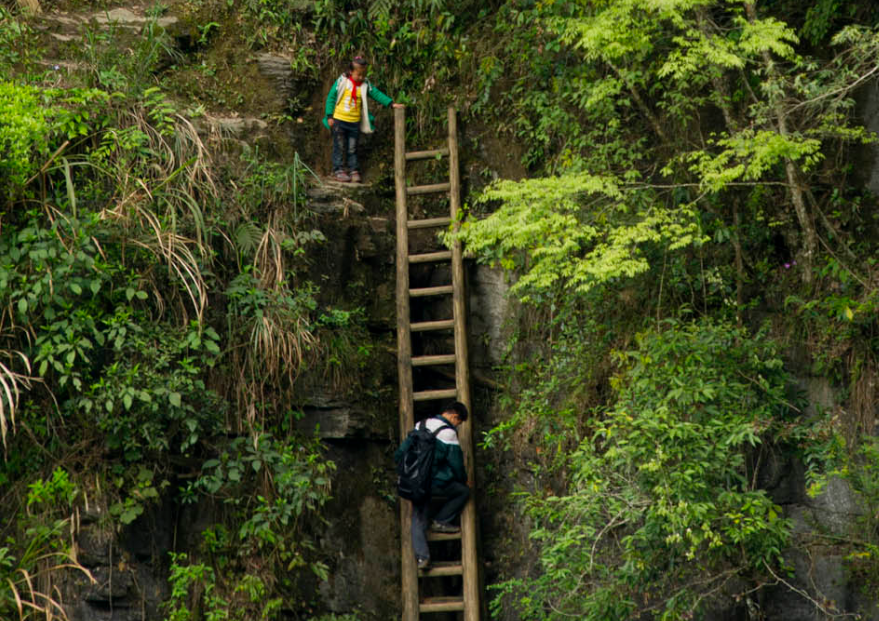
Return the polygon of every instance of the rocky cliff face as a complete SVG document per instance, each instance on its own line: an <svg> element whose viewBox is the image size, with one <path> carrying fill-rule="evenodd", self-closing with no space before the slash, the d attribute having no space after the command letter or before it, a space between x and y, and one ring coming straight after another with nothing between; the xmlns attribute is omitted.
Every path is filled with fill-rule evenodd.
<svg viewBox="0 0 879 621"><path fill-rule="evenodd" d="M327 523L317 537L319 552L330 570L327 580L312 578L304 584L316 612L357 613L362 619L387 620L399 615L400 534L391 455L399 440L396 394L394 291L394 209L389 157L389 115L383 116L379 133L364 145L367 185L353 186L324 181L309 188L307 208L319 215L316 225L328 239L311 259L311 280L320 284L323 303L344 299L364 307L377 361L364 392L341 393L316 382L294 407L304 413L297 426L307 433L316 430L337 466ZM95 584L80 577L64 586L71 621L158 621L164 618L161 604L168 596L168 551L188 549L219 508L203 503L181 508L167 500L117 534L105 512L97 509L81 514L78 526L78 559L94 576ZM763 485L794 522L797 534L808 535L809 545L788 551L791 571L754 600L718 606L711 619L803 621L825 618L819 609L843 613L865 608L872 611L866 618L879 620L879 612L846 574L843 559L834 548L833 535L844 534L865 510L842 480L832 480L821 496L808 497L802 463L779 454L768 469ZM328 170L329 138L317 128L324 92L336 72L329 70L316 81L298 83L288 56L257 52L246 57L247 108L239 111L227 103L195 121L207 141L216 136L241 144L254 145L282 160L296 152L319 173ZM478 498L486 583L534 569L526 525L508 492L535 484L526 466L530 458L526 442L512 461L478 452ZM508 299L506 275L472 264L468 268L470 348L475 381L475 437L501 420L495 400L499 387L492 369L503 359L507 334L524 318ZM87 23L137 32L145 22L145 8L134 5L101 13L45 13L37 23L48 43L47 64L66 69L65 46L75 44L81 26ZM522 176L513 146L504 144L489 128L463 127L465 181L468 187L478 187L486 178ZM813 403L827 409L839 407L839 394L827 380L801 373L800 383ZM158 24L171 30L181 51L192 45L192 28L169 13ZM442 274L423 268L412 273L425 286L442 279ZM448 310L437 306L416 309L426 320L447 317ZM286 112L291 98L301 105L281 123L265 119ZM440 339L432 345L439 351L449 346Z"/></svg>

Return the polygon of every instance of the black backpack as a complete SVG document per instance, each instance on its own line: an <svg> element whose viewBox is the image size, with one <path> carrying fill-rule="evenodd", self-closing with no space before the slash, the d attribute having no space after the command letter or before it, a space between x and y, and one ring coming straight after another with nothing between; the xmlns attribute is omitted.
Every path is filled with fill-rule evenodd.
<svg viewBox="0 0 879 621"><path fill-rule="evenodd" d="M398 475L397 488L399 496L417 503L422 503L430 498L432 482L432 468L434 459L436 436L445 428L454 429L449 425L445 424L432 432L426 428L426 421L423 420L407 437L409 443L400 460L397 464L397 471Z"/></svg>

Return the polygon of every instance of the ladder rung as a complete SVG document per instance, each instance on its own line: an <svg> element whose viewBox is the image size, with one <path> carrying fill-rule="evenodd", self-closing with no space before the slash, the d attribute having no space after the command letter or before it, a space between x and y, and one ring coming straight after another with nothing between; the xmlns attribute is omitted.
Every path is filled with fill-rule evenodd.
<svg viewBox="0 0 879 621"><path fill-rule="evenodd" d="M411 359L412 365L416 367L423 366L450 364L454 364L456 361L456 354L448 354L446 355L435 355L414 357Z"/></svg>
<svg viewBox="0 0 879 621"><path fill-rule="evenodd" d="M406 226L410 229L431 228L448 226L451 222L451 218L447 217L443 217L439 218L435 218L415 220L409 220Z"/></svg>
<svg viewBox="0 0 879 621"><path fill-rule="evenodd" d="M449 329L454 329L454 322L453 318L448 320L444 320L412 323L409 328L412 332L429 331Z"/></svg>
<svg viewBox="0 0 879 621"><path fill-rule="evenodd" d="M431 564L427 570L420 571L419 575L423 577L433 577L450 576L463 575L463 564L459 561L453 561L449 562L438 562Z"/></svg>
<svg viewBox="0 0 879 621"><path fill-rule="evenodd" d="M449 151L447 147L433 150L427 150L410 152L405 154L405 158L407 161L434 158L438 156L449 156Z"/></svg>
<svg viewBox="0 0 879 621"><path fill-rule="evenodd" d="M444 261L451 260L452 255L451 251L440 251L438 252L410 255L409 260L410 264Z"/></svg>
<svg viewBox="0 0 879 621"><path fill-rule="evenodd" d="M449 182L418 186L410 186L406 188L406 192L409 196L433 193L447 192L451 190L451 185Z"/></svg>
<svg viewBox="0 0 879 621"><path fill-rule="evenodd" d="M461 540L461 532L453 533L443 533L435 532L428 530L426 537L428 541L446 541Z"/></svg>
<svg viewBox="0 0 879 621"><path fill-rule="evenodd" d="M422 600L419 605L419 612L423 613L455 611L464 611L464 602L463 597L457 597L429 597Z"/></svg>
<svg viewBox="0 0 879 621"><path fill-rule="evenodd" d="M444 285L444 286L410 289L409 292L410 297L419 297L453 294L453 285Z"/></svg>
<svg viewBox="0 0 879 621"><path fill-rule="evenodd" d="M437 400L453 398L457 398L457 390L453 388L454 389L444 389L413 392L413 400L416 401Z"/></svg>

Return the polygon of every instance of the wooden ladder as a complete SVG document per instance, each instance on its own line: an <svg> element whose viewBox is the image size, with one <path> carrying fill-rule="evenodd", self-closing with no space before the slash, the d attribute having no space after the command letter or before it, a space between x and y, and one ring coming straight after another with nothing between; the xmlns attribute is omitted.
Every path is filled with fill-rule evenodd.
<svg viewBox="0 0 879 621"><path fill-rule="evenodd" d="M409 230L448 227L452 222L457 229L457 216L460 205L460 187L456 115L454 108L448 109L448 147L434 150L405 152L405 108L395 108L395 158L397 265L396 291L399 391L399 417L401 437L405 437L414 426L414 401L457 399L471 409L465 313L464 276L461 243L455 242L450 250L440 249L434 252L409 255ZM474 500L475 490L471 490L471 497L461 515L461 532L457 534L428 533L428 542L459 540L461 548L461 561L435 563L426 571L417 571L410 533L412 506L408 501L401 502L402 580L403 621L418 621L423 613L463 611L464 621L479 621L481 611ZM412 161L438 158L449 157L449 182L430 185L406 186L406 163ZM452 319L410 323L410 297L452 295ZM454 354L413 357L411 332L435 331L454 330ZM409 219L407 196L447 192L450 199L450 216L441 218ZM455 388L413 391L413 366L451 365L455 367ZM451 261L451 284L425 288L410 288L409 272L410 264ZM461 596L419 598L419 579L462 575L463 587ZM463 450L468 481L475 482L471 418L457 428L459 441Z"/></svg>

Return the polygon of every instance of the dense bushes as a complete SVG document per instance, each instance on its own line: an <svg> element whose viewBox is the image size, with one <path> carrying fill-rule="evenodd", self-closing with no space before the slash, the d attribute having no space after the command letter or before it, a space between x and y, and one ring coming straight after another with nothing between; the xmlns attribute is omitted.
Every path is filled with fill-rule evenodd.
<svg viewBox="0 0 879 621"><path fill-rule="evenodd" d="M630 619L649 611L664 619L688 619L735 577L760 574L780 565L781 552L790 540L790 523L756 483L764 444L772 445L795 413L786 399L786 377L773 344L762 335L752 336L732 326L705 321L688 323L669 322L640 336L636 350L620 353L611 406L587 422L583 440L567 457L569 484L562 495L533 493L527 500L532 539L539 545L540 569L535 578L500 585L525 619L577 618L606 621Z"/></svg>
<svg viewBox="0 0 879 621"><path fill-rule="evenodd" d="M86 495L108 511L111 530L137 521L154 502L181 503L211 498L230 505L210 531L218 535L196 552L209 562L223 564L212 597L233 601L241 584L275 603L252 613L270 619L299 604L295 577L301 572L325 576L326 569L313 555L307 534L328 497L331 468L319 445L294 433L289 424L296 377L310 366L320 367L332 348L320 342L324 316L315 299L318 289L305 278L307 248L324 240L303 204L307 168L300 162L274 163L249 150L222 171L213 163L214 152L156 84L153 75L168 38L151 23L134 42L133 58L114 64L112 50L96 39L90 58L68 89L47 88L41 75L21 73L19 82L0 82L0 186L4 191L0 249L0 419L5 457L0 467L8 502L0 538L0 616L64 618L45 579L59 565L76 566L68 556L67 521ZM37 505L25 500L27 485L50 489L41 481L60 464L72 491L51 511L35 512ZM178 475L195 470L192 485L179 487ZM201 589L175 602L198 605ZM30 607L15 603L19 595L32 602ZM2 75L15 73L15 66L4 65ZM346 327L360 329L355 318ZM274 576L281 567L288 577Z"/></svg>

